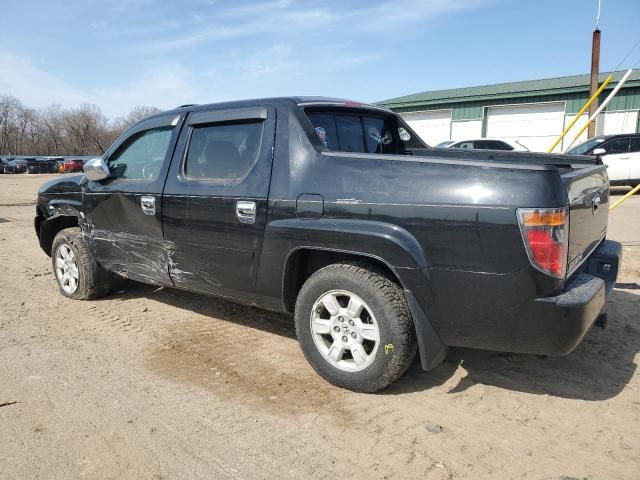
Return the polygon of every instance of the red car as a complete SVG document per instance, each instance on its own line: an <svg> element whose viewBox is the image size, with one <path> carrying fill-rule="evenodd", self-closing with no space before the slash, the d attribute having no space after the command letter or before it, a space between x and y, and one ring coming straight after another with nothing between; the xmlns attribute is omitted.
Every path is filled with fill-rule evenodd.
<svg viewBox="0 0 640 480"><path fill-rule="evenodd" d="M82 160L76 159L67 159L69 160L65 160L63 164L63 168L65 173L78 172L82 172L84 163Z"/></svg>

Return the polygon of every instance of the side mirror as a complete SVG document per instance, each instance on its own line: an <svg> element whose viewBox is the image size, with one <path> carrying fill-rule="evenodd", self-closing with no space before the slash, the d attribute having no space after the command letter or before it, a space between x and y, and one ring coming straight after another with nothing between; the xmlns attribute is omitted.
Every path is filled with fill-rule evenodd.
<svg viewBox="0 0 640 480"><path fill-rule="evenodd" d="M110 177L109 169L107 165L102 158L99 157L88 160L83 167L83 171L88 180L95 181L101 181L106 179Z"/></svg>
<svg viewBox="0 0 640 480"><path fill-rule="evenodd" d="M603 148L597 148L592 151L592 155L604 155L606 154L606 150Z"/></svg>

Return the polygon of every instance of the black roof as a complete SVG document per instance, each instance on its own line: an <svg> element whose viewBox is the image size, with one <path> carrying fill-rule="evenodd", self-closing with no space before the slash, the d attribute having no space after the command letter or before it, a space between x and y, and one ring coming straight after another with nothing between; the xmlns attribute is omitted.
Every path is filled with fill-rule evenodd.
<svg viewBox="0 0 640 480"><path fill-rule="evenodd" d="M296 105L300 106L313 105L333 105L354 106L389 111L387 108L381 106L347 99L330 97L316 96L293 96L289 97L272 97L232 101L204 104L191 104L183 105L171 110L160 112L147 118L151 118L161 116L172 113L180 113L184 111L197 111L224 108L234 108L246 106L277 105Z"/></svg>
<svg viewBox="0 0 640 480"><path fill-rule="evenodd" d="M623 137L639 137L640 139L640 133L622 133L620 134L619 134L597 135L597 136L593 138L598 138L609 139Z"/></svg>

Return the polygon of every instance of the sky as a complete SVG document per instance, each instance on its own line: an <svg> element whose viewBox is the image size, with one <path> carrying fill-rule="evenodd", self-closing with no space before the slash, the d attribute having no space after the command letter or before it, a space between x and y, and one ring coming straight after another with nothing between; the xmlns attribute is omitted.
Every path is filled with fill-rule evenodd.
<svg viewBox="0 0 640 480"><path fill-rule="evenodd" d="M595 26L597 0L273 0L258 1L228 0L56 0L0 0L0 94L11 94L35 109L55 103L72 108L86 102L97 104L109 118L125 114L138 104L168 109L187 103L209 103L227 100L290 95L326 95L371 102L424 91L589 73L591 33ZM621 66L622 59L640 38L640 0L603 0L600 27L602 31L601 71L631 66L640 59L640 45Z"/></svg>

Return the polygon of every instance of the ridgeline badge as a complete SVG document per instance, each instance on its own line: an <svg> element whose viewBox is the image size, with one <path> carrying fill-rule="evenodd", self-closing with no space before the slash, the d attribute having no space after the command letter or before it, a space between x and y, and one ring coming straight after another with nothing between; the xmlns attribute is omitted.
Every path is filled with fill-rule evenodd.
<svg viewBox="0 0 640 480"><path fill-rule="evenodd" d="M356 205L362 202L362 200L353 198L349 198L351 199L336 199L336 203L338 204L355 205Z"/></svg>

